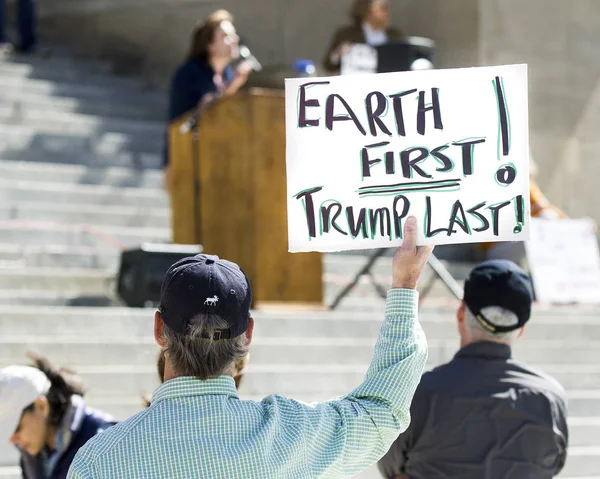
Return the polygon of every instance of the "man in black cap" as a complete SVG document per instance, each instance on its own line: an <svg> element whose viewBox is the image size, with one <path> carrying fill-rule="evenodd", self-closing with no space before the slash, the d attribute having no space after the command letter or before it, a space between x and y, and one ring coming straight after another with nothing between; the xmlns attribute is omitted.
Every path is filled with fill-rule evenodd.
<svg viewBox="0 0 600 479"><path fill-rule="evenodd" d="M556 476L565 464L568 441L566 396L558 381L511 358L511 344L522 334L531 314L533 295L530 277L515 264L506 260L491 260L474 267L465 284L464 299L456 312L461 348L451 361L423 375L411 406L411 424L379 463L379 468L386 479L504 479L511 478L546 479Z"/></svg>
<svg viewBox="0 0 600 479"><path fill-rule="evenodd" d="M250 316L251 292L248 279L237 265L214 256L200 255L180 261L169 269L163 283L160 309L155 315L155 337L165 354L164 382L154 393L149 407L86 444L79 452L69 472L69 479L155 478L160 479L216 478L273 479L277 478L304 479L350 477L367 468L381 458L398 435L408 427L410 404L424 367L427 355L426 339L417 320L417 282L432 248L416 246L417 228L414 216L405 222L403 245L397 251L392 264L392 286L387 297L385 317L372 362L363 383L343 398L310 405L273 394L259 402L239 400L234 384L235 364L246 355L252 338L254 322ZM339 328L349 327L349 323L339 321Z"/></svg>

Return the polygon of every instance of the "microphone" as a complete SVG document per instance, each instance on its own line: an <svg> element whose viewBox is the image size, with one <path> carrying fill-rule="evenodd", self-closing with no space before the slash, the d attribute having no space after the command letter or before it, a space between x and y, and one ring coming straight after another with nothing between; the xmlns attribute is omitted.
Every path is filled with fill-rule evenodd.
<svg viewBox="0 0 600 479"><path fill-rule="evenodd" d="M239 50L239 55L242 59L248 63L252 70L256 72L260 72L263 68L259 61L256 58L250 51L248 47L240 43Z"/></svg>
<svg viewBox="0 0 600 479"><path fill-rule="evenodd" d="M194 114L185 122L181 124L178 130L181 135L187 134L190 130L196 126L197 122L197 114Z"/></svg>

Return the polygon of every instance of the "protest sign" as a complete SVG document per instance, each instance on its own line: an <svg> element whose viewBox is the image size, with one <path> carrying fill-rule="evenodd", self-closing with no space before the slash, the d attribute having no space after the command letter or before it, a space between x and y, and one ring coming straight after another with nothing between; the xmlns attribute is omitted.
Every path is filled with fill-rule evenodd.
<svg viewBox="0 0 600 479"><path fill-rule="evenodd" d="M420 226L418 244L437 244L527 240L529 233L529 168L527 74L527 65L507 66L286 80L287 177L289 251L294 252L317 251L323 252L396 246L402 243L403 220L411 215L417 216Z"/></svg>
<svg viewBox="0 0 600 479"><path fill-rule="evenodd" d="M585 219L548 220L533 218L531 224L531 239L526 244L526 251L537 300L541 302L556 303L600 303L600 255L593 222Z"/></svg>

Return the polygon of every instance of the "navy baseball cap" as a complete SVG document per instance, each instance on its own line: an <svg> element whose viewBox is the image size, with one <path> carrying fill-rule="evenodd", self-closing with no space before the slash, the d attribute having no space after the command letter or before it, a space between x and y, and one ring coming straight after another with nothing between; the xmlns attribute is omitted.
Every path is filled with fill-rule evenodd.
<svg viewBox="0 0 600 479"><path fill-rule="evenodd" d="M161 289L160 311L164 322L170 329L185 336L190 319L201 313L211 313L219 316L228 323L229 328L215 332L213 340L234 338L244 333L248 326L252 293L248 279L240 267L236 264L212 255L201 254L182 259L170 267L165 276Z"/></svg>
<svg viewBox="0 0 600 479"><path fill-rule="evenodd" d="M480 264L473 269L465 283L464 294L464 301L472 313L485 328L493 333L503 333L513 331L522 328L530 318L533 299L533 293L531 281L529 275L517 265L511 261L505 260L490 260ZM499 306L512 312L518 317L518 322L513 325L496 325L482 314L482 309L491 306Z"/></svg>

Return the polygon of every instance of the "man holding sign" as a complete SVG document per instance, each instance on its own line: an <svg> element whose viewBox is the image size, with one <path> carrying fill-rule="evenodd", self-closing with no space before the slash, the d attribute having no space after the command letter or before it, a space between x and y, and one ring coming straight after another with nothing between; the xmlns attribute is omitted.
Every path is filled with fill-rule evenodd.
<svg viewBox="0 0 600 479"><path fill-rule="evenodd" d="M80 450L69 473L69 479L98 478L171 478L239 478L250 479L285 478L304 479L350 477L366 469L382 457L400 433L409 426L409 407L427 358L426 339L417 318L418 293L414 289L431 252L431 247L417 245L417 225L414 217L405 222L403 245L398 249L392 264L392 288L388 294L384 320L371 365L362 384L343 398L310 405L273 394L259 402L239 400L234 384L235 362L247 353L252 338L254 321L250 315L251 293L248 279L237 265L214 256L200 255L180 261L169 269L162 285L160 310L155 313L154 338L165 353L164 382L153 395L150 407L100 435Z"/></svg>

